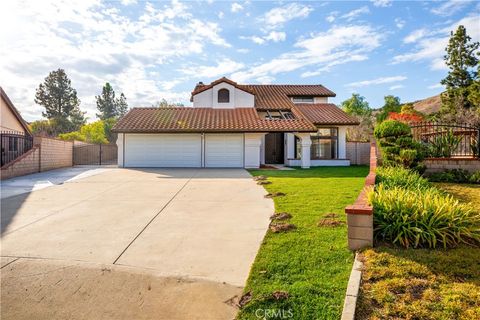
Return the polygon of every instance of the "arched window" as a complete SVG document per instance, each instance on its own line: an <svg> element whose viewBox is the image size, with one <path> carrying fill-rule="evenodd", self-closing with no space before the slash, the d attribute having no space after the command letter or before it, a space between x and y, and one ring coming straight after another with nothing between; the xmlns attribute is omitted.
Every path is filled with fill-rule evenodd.
<svg viewBox="0 0 480 320"><path fill-rule="evenodd" d="M220 89L218 92L218 103L229 103L229 90L227 89Z"/></svg>

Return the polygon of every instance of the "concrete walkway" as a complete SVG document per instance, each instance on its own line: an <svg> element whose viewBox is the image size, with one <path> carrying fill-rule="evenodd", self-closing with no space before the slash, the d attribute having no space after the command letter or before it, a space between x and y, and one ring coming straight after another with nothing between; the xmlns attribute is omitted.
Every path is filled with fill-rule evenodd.
<svg viewBox="0 0 480 320"><path fill-rule="evenodd" d="M143 318L170 319L222 319L234 317L236 310L228 300L240 294L269 222L268 216L274 211L272 200L264 199L265 190L255 184L245 170L235 169L109 169L99 173L33 192L2 199L2 318L97 318L120 319ZM98 298L92 307L93 297ZM84 308L94 308L87 313Z"/></svg>

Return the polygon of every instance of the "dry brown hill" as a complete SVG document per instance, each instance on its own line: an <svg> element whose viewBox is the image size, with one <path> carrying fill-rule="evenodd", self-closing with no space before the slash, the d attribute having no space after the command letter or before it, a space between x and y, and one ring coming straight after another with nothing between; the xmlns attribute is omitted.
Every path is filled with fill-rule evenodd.
<svg viewBox="0 0 480 320"><path fill-rule="evenodd" d="M420 100L413 102L414 109L425 114L430 114L439 111L441 106L441 98L440 94L435 96L434 96L421 100Z"/></svg>

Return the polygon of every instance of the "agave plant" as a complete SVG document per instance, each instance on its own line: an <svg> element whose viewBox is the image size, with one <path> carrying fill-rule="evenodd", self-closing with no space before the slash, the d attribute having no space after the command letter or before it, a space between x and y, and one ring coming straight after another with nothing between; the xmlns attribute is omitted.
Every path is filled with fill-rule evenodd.
<svg viewBox="0 0 480 320"><path fill-rule="evenodd" d="M440 132L434 135L433 140L430 141L429 148L429 155L432 157L443 157L447 158L451 157L454 151L455 151L463 138L460 136L456 136L453 130L450 129L445 132Z"/></svg>

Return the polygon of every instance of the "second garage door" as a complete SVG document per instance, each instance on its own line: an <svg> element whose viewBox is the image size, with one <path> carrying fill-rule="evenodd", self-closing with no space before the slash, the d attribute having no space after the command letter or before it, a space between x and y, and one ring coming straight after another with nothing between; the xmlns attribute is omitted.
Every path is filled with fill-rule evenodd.
<svg viewBox="0 0 480 320"><path fill-rule="evenodd" d="M244 166L243 162L244 158L243 152L244 148L244 139L242 134L205 134L205 167L228 167L239 168Z"/></svg>

